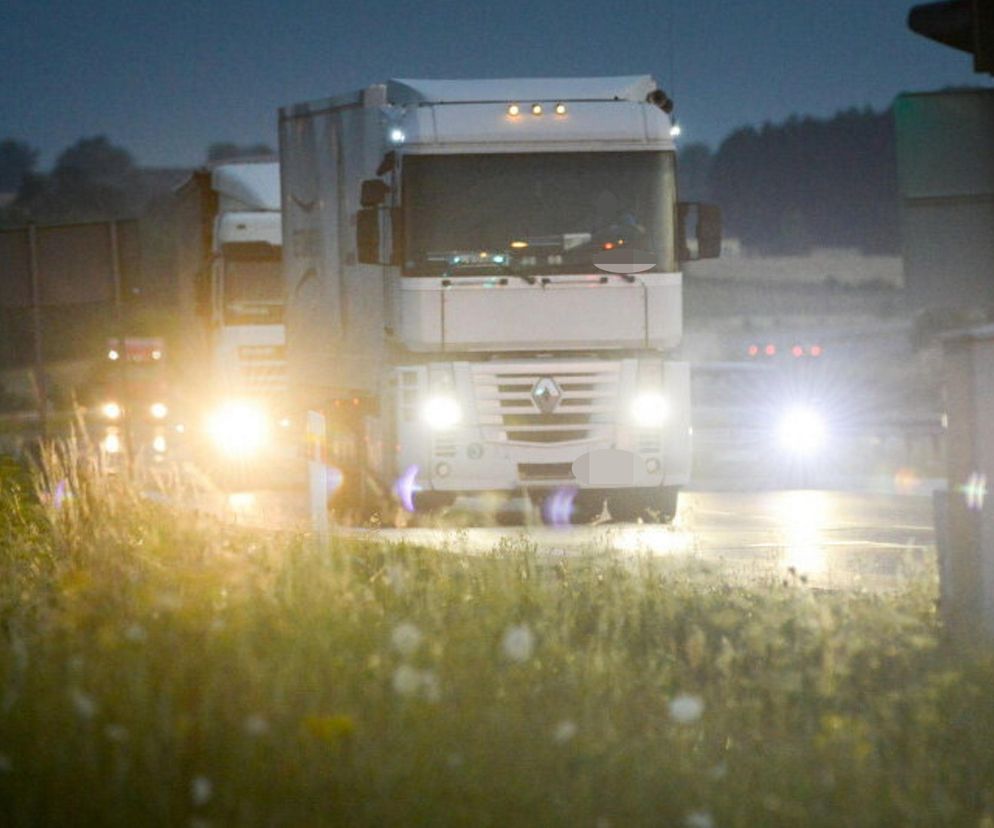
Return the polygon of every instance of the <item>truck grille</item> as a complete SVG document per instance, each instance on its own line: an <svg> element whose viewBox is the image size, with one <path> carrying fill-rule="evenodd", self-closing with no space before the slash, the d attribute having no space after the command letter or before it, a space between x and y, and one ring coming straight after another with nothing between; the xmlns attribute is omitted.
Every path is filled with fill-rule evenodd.
<svg viewBox="0 0 994 828"><path fill-rule="evenodd" d="M285 392L288 386L287 375L287 366L285 362L274 361L270 362L243 362L240 365L242 383L249 393L280 393Z"/></svg>
<svg viewBox="0 0 994 828"><path fill-rule="evenodd" d="M601 437L610 433L617 403L620 365L615 362L582 361L557 363L548 366L550 370L542 371L530 364L474 363L472 369L476 408L485 439L489 440L536 444L560 443ZM542 377L552 377L562 393L556 408L548 413L541 412L532 397L532 390Z"/></svg>

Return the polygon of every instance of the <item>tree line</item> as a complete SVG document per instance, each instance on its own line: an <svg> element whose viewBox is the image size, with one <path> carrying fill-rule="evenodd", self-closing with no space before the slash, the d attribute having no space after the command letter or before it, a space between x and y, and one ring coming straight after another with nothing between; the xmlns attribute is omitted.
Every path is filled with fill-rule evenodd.
<svg viewBox="0 0 994 828"><path fill-rule="evenodd" d="M730 134L714 152L704 144L690 144L679 151L679 182L681 199L714 201L722 207L727 236L737 237L748 250L761 254L805 254L815 247L851 247L867 254L897 254L899 250L898 197L893 113L865 108L842 111L830 118L792 117L782 123L743 127Z"/></svg>
<svg viewBox="0 0 994 828"><path fill-rule="evenodd" d="M113 143L104 135L82 138L59 154L51 172L37 171L38 151L25 142L8 138L0 142L0 194L6 195L5 203L0 205L0 226L16 226L31 222L43 224L78 222L138 217L150 202L166 193L189 172L183 168L151 169L137 165L130 151ZM216 142L207 147L206 162L214 162L233 158L274 155L273 149L265 144L240 145L230 142Z"/></svg>
<svg viewBox="0 0 994 828"><path fill-rule="evenodd" d="M715 201L722 207L727 236L738 237L747 249L758 254L805 254L815 247L848 247L867 253L898 253L899 234L894 127L891 112L866 109L848 109L830 118L792 117L782 123L743 127L730 134L714 152L704 144L690 144L680 149L679 182L682 199ZM138 167L130 153L104 136L85 137L63 151L48 174L36 171L38 152L25 143L9 139L0 142L0 193L15 193L8 206L0 208L0 225L80 221L137 216L149 202L177 183L167 173ZM273 154L266 144L243 145L221 141L208 147L206 161Z"/></svg>

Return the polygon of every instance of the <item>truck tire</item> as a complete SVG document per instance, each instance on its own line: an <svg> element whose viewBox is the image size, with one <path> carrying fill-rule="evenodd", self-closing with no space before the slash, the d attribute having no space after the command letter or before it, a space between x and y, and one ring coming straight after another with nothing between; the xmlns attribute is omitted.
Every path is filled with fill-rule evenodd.
<svg viewBox="0 0 994 828"><path fill-rule="evenodd" d="M620 522L634 522L641 519L645 522L664 524L669 523L674 519L677 510L679 487L662 487L627 489L615 491L608 498L608 509L613 520Z"/></svg>
<svg viewBox="0 0 994 828"><path fill-rule="evenodd" d="M602 490L585 490L581 489L565 490L561 489L548 494L540 501L542 521L548 525L581 525L588 524L601 515L606 493Z"/></svg>
<svg viewBox="0 0 994 828"><path fill-rule="evenodd" d="M573 506L569 522L574 525L581 525L590 523L602 514L604 506L605 496L602 491L580 490L573 501Z"/></svg>

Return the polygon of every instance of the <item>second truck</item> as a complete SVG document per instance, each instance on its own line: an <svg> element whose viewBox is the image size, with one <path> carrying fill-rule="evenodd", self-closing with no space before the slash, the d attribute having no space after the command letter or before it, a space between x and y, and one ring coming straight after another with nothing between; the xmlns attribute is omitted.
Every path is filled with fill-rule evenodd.
<svg viewBox="0 0 994 828"><path fill-rule="evenodd" d="M412 511L432 510L451 504L459 495L522 494L543 505L548 520L587 521L607 508L614 520L671 520L691 468L689 365L669 358L682 337L682 260L690 255L683 231L691 211L677 202L670 100L649 76L579 79L395 80L329 99L287 107L280 111L280 154L290 396L302 407L320 413L336 496L349 504L367 504L391 495ZM718 212L699 204L694 255L716 256L721 244Z"/></svg>

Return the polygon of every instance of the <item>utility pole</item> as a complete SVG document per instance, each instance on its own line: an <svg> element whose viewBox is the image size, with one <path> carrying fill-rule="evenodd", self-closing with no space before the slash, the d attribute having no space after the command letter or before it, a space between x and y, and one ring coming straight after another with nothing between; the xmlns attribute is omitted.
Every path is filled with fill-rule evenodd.
<svg viewBox="0 0 994 828"><path fill-rule="evenodd" d="M44 440L48 435L48 402L47 385L44 369L42 303L41 290L41 278L38 259L37 226L31 222L27 227L29 250L29 268L31 285L32 330L33 350L33 368L35 391L37 403L40 435Z"/></svg>
<svg viewBox="0 0 994 828"><path fill-rule="evenodd" d="M131 402L128 391L127 378L127 364L128 360L126 320L120 258L118 231L118 224L115 219L108 223L108 237L115 312L115 327L118 344L118 397L121 401L121 424L126 471L129 479L133 468L133 445L131 429Z"/></svg>

